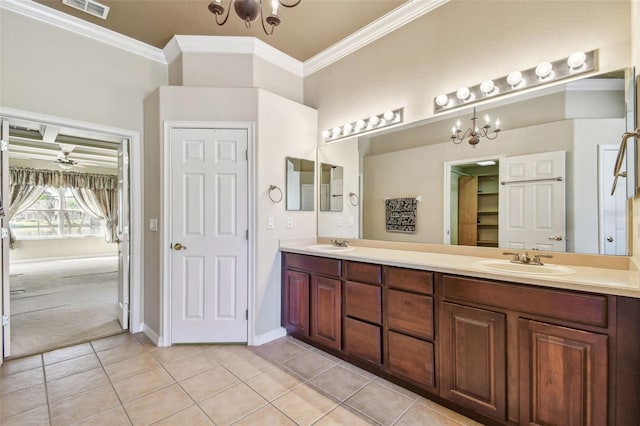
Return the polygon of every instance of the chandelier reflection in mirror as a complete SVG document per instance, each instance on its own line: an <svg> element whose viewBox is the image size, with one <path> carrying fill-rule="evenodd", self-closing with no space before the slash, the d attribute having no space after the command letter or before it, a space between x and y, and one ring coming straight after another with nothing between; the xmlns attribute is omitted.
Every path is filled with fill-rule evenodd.
<svg viewBox="0 0 640 426"><path fill-rule="evenodd" d="M455 144L459 144L463 141L468 138L468 143L474 147L480 142L480 138L484 137L490 140L496 139L500 131L500 119L495 120L495 128L491 131L492 126L489 115L485 115L485 123L482 127L478 127L477 122L476 110L474 107L473 111L473 115L471 119L472 126L464 131L461 128L461 124L459 120L457 121L455 126L452 129L452 133L450 137Z"/></svg>
<svg viewBox="0 0 640 426"><path fill-rule="evenodd" d="M232 4L238 17L244 21L247 28L251 28L251 22L259 17L265 34L269 36L273 34L275 28L279 25L281 21L278 15L278 8L280 5L288 8L292 8L300 4L302 0L296 0L288 2L281 0L265 0L270 2L271 6L271 14L264 18L262 0L228 0L227 8L221 3L225 0L213 0L208 7L209 11L215 15L216 23L220 26L224 25L228 20Z"/></svg>

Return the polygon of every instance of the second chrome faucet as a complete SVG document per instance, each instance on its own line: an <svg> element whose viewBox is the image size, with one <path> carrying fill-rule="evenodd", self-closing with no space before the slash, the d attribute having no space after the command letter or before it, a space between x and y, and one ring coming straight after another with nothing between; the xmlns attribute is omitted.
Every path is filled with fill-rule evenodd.
<svg viewBox="0 0 640 426"><path fill-rule="evenodd" d="M553 256L546 254L540 254L537 249L532 249L533 252L531 256L527 251L521 254L517 252L503 252L503 255L508 255L512 256L511 262L514 263L528 264L539 265L543 265L541 258L552 258Z"/></svg>

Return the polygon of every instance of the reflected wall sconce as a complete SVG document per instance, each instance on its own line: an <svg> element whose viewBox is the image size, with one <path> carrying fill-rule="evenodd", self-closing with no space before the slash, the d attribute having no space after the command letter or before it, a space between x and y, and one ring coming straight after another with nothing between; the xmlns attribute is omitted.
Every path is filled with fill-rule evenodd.
<svg viewBox="0 0 640 426"><path fill-rule="evenodd" d="M491 80L484 80L480 84L470 87L461 87L457 91L439 95L434 98L434 114L485 100L493 97L512 93L516 91L550 83L577 75L597 70L597 49L587 52L576 52L565 58L551 62L542 62L535 67L523 71L515 70L503 77Z"/></svg>
<svg viewBox="0 0 640 426"><path fill-rule="evenodd" d="M362 135L374 131L402 123L404 119L404 108L399 108L394 110L389 110L383 113L375 115L365 119L360 119L353 122L347 123L342 126L338 126L331 129L325 129L322 133L322 137L326 143L350 137Z"/></svg>
<svg viewBox="0 0 640 426"><path fill-rule="evenodd" d="M491 131L492 126L488 115L485 116L485 123L482 127L478 127L477 122L476 109L474 106L473 115L471 119L472 123L471 127L463 131L461 127L460 121L457 121L455 126L452 129L452 133L450 137L454 144L459 144L464 140L468 138L468 143L474 147L479 143L482 137L492 140L497 138L500 131L500 121L498 118L495 122L495 127L493 131Z"/></svg>

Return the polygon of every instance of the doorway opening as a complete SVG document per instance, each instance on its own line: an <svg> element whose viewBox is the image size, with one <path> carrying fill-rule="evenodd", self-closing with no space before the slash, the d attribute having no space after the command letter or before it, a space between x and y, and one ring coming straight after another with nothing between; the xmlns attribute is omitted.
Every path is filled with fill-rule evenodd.
<svg viewBox="0 0 640 426"><path fill-rule="evenodd" d="M445 234L444 238L445 244L490 247L498 247L498 224L499 158L481 158L483 159L467 160L445 163Z"/></svg>
<svg viewBox="0 0 640 426"><path fill-rule="evenodd" d="M9 273L3 276L3 313L8 319L8 327L4 327L3 357L18 357L55 349L120 333L128 329L129 273L129 183L128 138L87 129L19 119L8 119L3 121L3 134L9 135L3 175L5 210L4 226L9 232L9 249L5 251Z"/></svg>

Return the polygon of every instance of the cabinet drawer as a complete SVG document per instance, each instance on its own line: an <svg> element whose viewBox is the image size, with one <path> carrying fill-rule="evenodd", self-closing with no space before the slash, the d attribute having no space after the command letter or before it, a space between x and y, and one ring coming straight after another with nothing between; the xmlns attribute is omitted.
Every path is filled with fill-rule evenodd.
<svg viewBox="0 0 640 426"><path fill-rule="evenodd" d="M389 369L391 373L410 381L429 388L435 388L435 376L434 345L431 343L390 331L388 333L388 361Z"/></svg>
<svg viewBox="0 0 640 426"><path fill-rule="evenodd" d="M313 273L339 277L341 276L341 261L337 259L319 257L288 253L285 253L285 260L287 268L293 268L308 271Z"/></svg>
<svg viewBox="0 0 640 426"><path fill-rule="evenodd" d="M348 280L379 284L382 282L382 268L380 265L376 265L358 262L347 261L345 266L346 270L346 279Z"/></svg>
<svg viewBox="0 0 640 426"><path fill-rule="evenodd" d="M444 299L467 301L484 305L498 307L526 313L536 314L561 320L603 327L607 327L607 296L601 295L524 286L515 284L503 283L454 276L444 275L443 280L443 295Z"/></svg>
<svg viewBox="0 0 640 426"><path fill-rule="evenodd" d="M346 317L344 322L345 328L344 344L345 351L349 354L370 362L377 364L381 364L381 327Z"/></svg>
<svg viewBox="0 0 640 426"><path fill-rule="evenodd" d="M381 287L373 285L365 284L349 281L346 282L345 305L345 315L357 318L371 322L381 324Z"/></svg>
<svg viewBox="0 0 640 426"><path fill-rule="evenodd" d="M433 338L433 297L399 291L390 289L387 294L388 324L388 328L398 331L405 332L412 335L429 339Z"/></svg>
<svg viewBox="0 0 640 426"><path fill-rule="evenodd" d="M410 291L425 294L433 294L433 273L428 271L413 270L395 267L385 267L385 282L388 287Z"/></svg>

